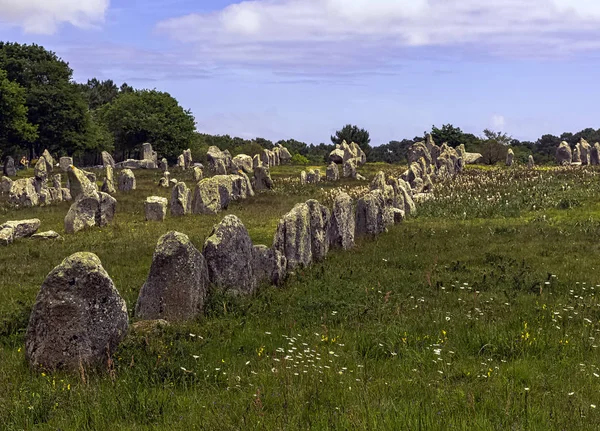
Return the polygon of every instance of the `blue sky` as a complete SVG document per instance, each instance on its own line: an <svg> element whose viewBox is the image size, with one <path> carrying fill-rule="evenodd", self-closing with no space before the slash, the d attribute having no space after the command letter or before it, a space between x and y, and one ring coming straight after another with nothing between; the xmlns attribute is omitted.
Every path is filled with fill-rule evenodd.
<svg viewBox="0 0 600 431"><path fill-rule="evenodd" d="M328 142L330 134L348 122L370 130L373 145L418 135L436 125L451 123L479 136L485 127L505 132L517 138L534 140L544 133L574 132L586 127L600 127L597 109L600 42L600 3L595 0L349 0L255 0L251 1L211 0L195 1L185 0L0 0L0 39L44 45L70 63L78 82L94 77L128 83L137 88L156 88L170 93L195 114L198 131L251 138L259 136L274 140L293 138L313 143Z"/></svg>

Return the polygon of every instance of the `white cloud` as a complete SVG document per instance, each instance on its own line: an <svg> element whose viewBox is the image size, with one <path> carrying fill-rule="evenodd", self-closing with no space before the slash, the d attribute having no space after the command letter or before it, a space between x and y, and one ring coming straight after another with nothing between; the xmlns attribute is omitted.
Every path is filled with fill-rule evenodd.
<svg viewBox="0 0 600 431"><path fill-rule="evenodd" d="M162 21L157 25L158 31L177 41L192 43L198 56L209 62L299 66L328 65L337 64L356 69L405 58L407 51L414 53L414 48L477 50L488 55L515 56L556 56L600 49L600 2L594 0L391 0L252 0L235 3L215 12L190 14Z"/></svg>
<svg viewBox="0 0 600 431"><path fill-rule="evenodd" d="M491 124L493 129L496 130L502 131L504 128L506 123L504 115L494 114L491 119Z"/></svg>
<svg viewBox="0 0 600 431"><path fill-rule="evenodd" d="M0 0L0 23L22 27L26 33L51 34L55 33L61 24L68 23L74 26L84 28L92 26L102 22L109 5L109 0Z"/></svg>

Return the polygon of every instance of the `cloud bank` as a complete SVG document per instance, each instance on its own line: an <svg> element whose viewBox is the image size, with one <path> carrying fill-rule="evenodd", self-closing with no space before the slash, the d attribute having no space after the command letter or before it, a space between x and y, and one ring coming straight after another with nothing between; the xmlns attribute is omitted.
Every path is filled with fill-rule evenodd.
<svg viewBox="0 0 600 431"><path fill-rule="evenodd" d="M546 57L567 56L600 49L600 3L595 0L449 0L253 0L235 3L215 12L207 13L194 13L161 21L157 26L158 31L175 41L191 44L197 54L209 62L302 67L319 67L337 65L341 68L363 68L417 55L415 48L425 48L447 53L454 51L470 54L518 57Z"/></svg>
<svg viewBox="0 0 600 431"><path fill-rule="evenodd" d="M80 28L87 28L98 24L102 22L109 5L109 0L0 0L0 23L11 26L20 26L26 33L41 34L54 34L62 24L67 23Z"/></svg>

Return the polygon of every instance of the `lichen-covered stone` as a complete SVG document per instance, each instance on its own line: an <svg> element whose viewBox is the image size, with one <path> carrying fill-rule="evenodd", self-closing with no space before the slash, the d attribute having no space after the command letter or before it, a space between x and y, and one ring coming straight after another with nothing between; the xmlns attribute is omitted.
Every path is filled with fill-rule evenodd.
<svg viewBox="0 0 600 431"><path fill-rule="evenodd" d="M356 159L350 159L343 162L343 177L346 178L356 178L357 174L357 163Z"/></svg>
<svg viewBox="0 0 600 431"><path fill-rule="evenodd" d="M287 260L281 252L263 245L257 245L253 247L253 266L254 274L257 284L267 282L274 285L279 286L285 281L287 274Z"/></svg>
<svg viewBox="0 0 600 431"><path fill-rule="evenodd" d="M239 218L234 215L228 215L217 225L213 229L210 235L205 241L203 252L208 269L209 279L215 286L224 291L239 294L251 294L256 290L257 280L254 274L254 266L253 245L247 230Z"/></svg>
<svg viewBox="0 0 600 431"><path fill-rule="evenodd" d="M128 317L126 304L119 294L113 282L102 266L97 256L91 253L76 253L67 258L50 272L42 285L32 310L26 334L26 359L31 367L37 369L63 369L71 371L78 371L89 366L107 369L106 364L128 331Z"/></svg>
<svg viewBox="0 0 600 431"><path fill-rule="evenodd" d="M72 198L76 199L80 195L84 193L91 193L92 191L96 191L96 187L88 177L85 172L71 165L67 170L70 190Z"/></svg>
<svg viewBox="0 0 600 431"><path fill-rule="evenodd" d="M386 231L389 224L389 216L386 212L386 205L384 197L384 193L380 190L373 190L358 200L356 211L356 235L377 235Z"/></svg>
<svg viewBox="0 0 600 431"><path fill-rule="evenodd" d="M131 191L136 189L136 181L135 177L133 173L130 169L123 169L120 173L118 180L118 187L120 191L125 192Z"/></svg>
<svg viewBox="0 0 600 431"><path fill-rule="evenodd" d="M115 167L115 163L114 159L111 154L105 151L102 151L101 155L103 166L104 168L108 167L113 168Z"/></svg>
<svg viewBox="0 0 600 431"><path fill-rule="evenodd" d="M72 204L64 220L65 232L70 234L75 233L84 229L96 226L101 227L110 223L114 218L116 211L116 199L104 192L89 191L79 195Z"/></svg>
<svg viewBox="0 0 600 431"><path fill-rule="evenodd" d="M252 181L252 186L253 190L258 191L265 190L269 190L273 188L273 182L270 175L270 171L268 167L263 165L255 168L254 171L254 175Z"/></svg>
<svg viewBox="0 0 600 431"><path fill-rule="evenodd" d="M347 250L354 247L355 233L355 215L352 198L346 193L342 192L337 194L334 200L331 215L329 230L329 242L332 247L338 247Z"/></svg>
<svg viewBox="0 0 600 431"><path fill-rule="evenodd" d="M9 156L8 155L5 160L3 168L3 175L7 176L8 177L16 176L16 171L15 162L13 158Z"/></svg>
<svg viewBox="0 0 600 431"><path fill-rule="evenodd" d="M112 194L116 192L115 186L114 183L114 176L113 167L109 165L105 165L105 175L102 187L101 186L101 191L103 192Z"/></svg>
<svg viewBox="0 0 600 431"><path fill-rule="evenodd" d="M203 170L199 167L193 167L194 182L195 181L197 182L203 179Z"/></svg>
<svg viewBox="0 0 600 431"><path fill-rule="evenodd" d="M13 181L13 183L9 195L9 203L18 207L33 207L39 205L39 195L36 190L34 178L24 178Z"/></svg>
<svg viewBox="0 0 600 431"><path fill-rule="evenodd" d="M252 173L253 169L253 159L249 156L244 154L240 154L232 158L232 162L236 169L244 172L248 174Z"/></svg>
<svg viewBox="0 0 600 431"><path fill-rule="evenodd" d="M183 321L193 319L202 314L209 284L208 275L205 259L192 243L187 235L176 232L169 232L159 239L153 258L148 278L142 287L137 302L135 312L136 318L147 320L163 319L172 322Z"/></svg>
<svg viewBox="0 0 600 431"><path fill-rule="evenodd" d="M166 198L153 196L147 198L144 204L145 213L145 217L147 221L164 221L166 215L168 202Z"/></svg>
<svg viewBox="0 0 600 431"><path fill-rule="evenodd" d="M71 157L61 157L59 160L59 165L62 171L64 172L68 172L68 168L73 165L73 158Z"/></svg>
<svg viewBox="0 0 600 431"><path fill-rule="evenodd" d="M178 182L173 188L171 196L171 214L174 216L183 216L191 212L192 206L191 191L184 182Z"/></svg>
<svg viewBox="0 0 600 431"><path fill-rule="evenodd" d="M327 181L333 181L331 182L339 181L340 176L339 175L339 169L336 163L332 162L328 165L328 166L326 170L326 175Z"/></svg>
<svg viewBox="0 0 600 431"><path fill-rule="evenodd" d="M311 252L313 261L321 261L327 256L329 249L330 212L328 208L320 204L317 200L312 199L305 202L309 208L310 220Z"/></svg>
<svg viewBox="0 0 600 431"><path fill-rule="evenodd" d="M299 266L309 266L312 262L312 245L310 227L310 207L305 203L299 203L294 206L292 210L283 216L279 223L274 239L273 248L279 251L286 257L288 270L293 270Z"/></svg>
<svg viewBox="0 0 600 431"><path fill-rule="evenodd" d="M0 193L3 194L7 194L11 191L13 184L13 180L6 176L3 176L1 180L0 181Z"/></svg>
<svg viewBox="0 0 600 431"><path fill-rule="evenodd" d="M4 224L0 225L0 229L10 228L13 232L13 239L18 239L25 238L31 236L36 233L39 228L41 224L40 219L27 219L29 220L9 221L5 222Z"/></svg>
<svg viewBox="0 0 600 431"><path fill-rule="evenodd" d="M572 152L570 147L567 142L563 141L557 148L556 153L556 161L558 165L570 165L572 161Z"/></svg>

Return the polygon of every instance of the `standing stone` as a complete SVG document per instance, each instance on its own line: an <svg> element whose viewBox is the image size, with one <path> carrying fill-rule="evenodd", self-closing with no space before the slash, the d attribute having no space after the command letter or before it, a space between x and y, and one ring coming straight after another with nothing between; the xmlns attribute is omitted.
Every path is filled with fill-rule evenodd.
<svg viewBox="0 0 600 431"><path fill-rule="evenodd" d="M506 162L506 166L510 167L513 165L514 159L514 153L512 149L510 147L507 152Z"/></svg>
<svg viewBox="0 0 600 431"><path fill-rule="evenodd" d="M114 217L116 210L116 200L109 194L88 189L87 191L79 195L71 206L64 220L65 232L71 234L78 232L84 229L96 226L102 227L111 222Z"/></svg>
<svg viewBox="0 0 600 431"><path fill-rule="evenodd" d="M313 261L321 261L327 256L329 249L330 212L328 208L320 204L317 200L311 199L306 202L309 208L310 218L311 253Z"/></svg>
<svg viewBox="0 0 600 431"><path fill-rule="evenodd" d="M570 165L572 161L572 153L571 149L569 145L566 141L562 141L556 151L556 160L557 164L562 166L566 165Z"/></svg>
<svg viewBox="0 0 600 431"><path fill-rule="evenodd" d="M185 157L182 153L182 155L178 156L177 166L180 168L186 170Z"/></svg>
<svg viewBox="0 0 600 431"><path fill-rule="evenodd" d="M5 159L5 161L3 169L3 174L8 177L16 176L16 171L15 162L13 158L9 156Z"/></svg>
<svg viewBox="0 0 600 431"><path fill-rule="evenodd" d="M341 192L334 199L329 231L329 242L332 247L339 247L345 250L348 250L354 247L355 233L355 214L352 199L347 193Z"/></svg>
<svg viewBox="0 0 600 431"><path fill-rule="evenodd" d="M249 156L244 154L240 154L235 156L232 160L233 165L238 169L236 170L241 170L248 174L252 172L253 168L253 159Z"/></svg>
<svg viewBox="0 0 600 431"><path fill-rule="evenodd" d="M590 145L585 139L581 138L579 143L576 145L580 148L579 149L581 160L582 165L586 166L591 164L591 147Z"/></svg>
<svg viewBox="0 0 600 431"><path fill-rule="evenodd" d="M228 215L219 224L215 226L204 244L203 253L208 268L209 280L221 290L237 294L251 294L256 290L257 284L253 269L253 245L247 230L236 215Z"/></svg>
<svg viewBox="0 0 600 431"><path fill-rule="evenodd" d="M263 245L257 245L253 247L253 268L254 274L257 284L264 282L268 282L279 287L285 281L287 274L287 260L281 252Z"/></svg>
<svg viewBox="0 0 600 431"><path fill-rule="evenodd" d="M34 174L36 181L37 186L36 189L39 193L40 190L47 187L48 173L46 159L42 156L38 160L34 168Z"/></svg>
<svg viewBox="0 0 600 431"><path fill-rule="evenodd" d="M590 161L591 165L600 165L600 143L596 143L591 147L590 152Z"/></svg>
<svg viewBox="0 0 600 431"><path fill-rule="evenodd" d="M534 160L533 155L529 155L528 160L528 167L529 169L533 169L534 167Z"/></svg>
<svg viewBox="0 0 600 431"><path fill-rule="evenodd" d="M85 172L71 165L67 171L70 190L71 196L75 199L80 195L84 193L88 193L96 190L95 184L89 179Z"/></svg>
<svg viewBox="0 0 600 431"><path fill-rule="evenodd" d="M320 175L317 170L309 170L306 174L306 183L309 184L316 184L318 183L320 179Z"/></svg>
<svg viewBox="0 0 600 431"><path fill-rule="evenodd" d="M160 169L166 172L168 169L168 162L166 158L162 158L158 165L159 169Z"/></svg>
<svg viewBox="0 0 600 431"><path fill-rule="evenodd" d="M269 190L273 188L273 182L270 175L270 169L266 166L260 166L255 168L252 183L253 190L257 191L264 190Z"/></svg>
<svg viewBox="0 0 600 431"><path fill-rule="evenodd" d="M193 193L192 204L192 214L216 214L224 207L225 203L222 203L222 198L228 199L225 188L221 194L217 177L202 179L196 186Z"/></svg>
<svg viewBox="0 0 600 431"><path fill-rule="evenodd" d="M104 168L109 167L114 168L115 166L115 162L111 154L106 151L102 151L101 155L103 166Z"/></svg>
<svg viewBox="0 0 600 431"><path fill-rule="evenodd" d="M581 160L580 147L577 145L576 145L572 153L572 163L575 164L581 164Z"/></svg>
<svg viewBox="0 0 600 431"><path fill-rule="evenodd" d="M115 198L108 194L103 192L98 192L99 198L99 204L98 211L96 217L96 226L101 227L108 225L113 219L116 213L116 206L117 202Z"/></svg>
<svg viewBox="0 0 600 431"><path fill-rule="evenodd" d="M327 181L329 181L334 182L339 180L339 169L336 163L332 162L328 165L328 166L326 170L326 175Z"/></svg>
<svg viewBox="0 0 600 431"><path fill-rule="evenodd" d="M382 190L373 190L358 200L356 211L356 235L377 235L381 233L386 232L389 221L387 218L384 196Z"/></svg>
<svg viewBox="0 0 600 431"><path fill-rule="evenodd" d="M136 188L136 181L135 177L133 173L130 169L125 169L120 172L118 183L118 187L120 191L125 191L125 192L137 189Z"/></svg>
<svg viewBox="0 0 600 431"><path fill-rule="evenodd" d="M178 182L173 188L171 198L171 214L174 216L182 216L190 213L191 205L191 191L184 182Z"/></svg>
<svg viewBox="0 0 600 431"><path fill-rule="evenodd" d="M312 249L310 227L310 207L305 203L299 203L279 221L278 227L274 239L273 248L279 251L286 257L288 270L293 270L299 266L309 266L312 262Z"/></svg>
<svg viewBox="0 0 600 431"><path fill-rule="evenodd" d="M7 194L11 191L13 184L13 180L5 176L4 175L0 181L0 193L3 194Z"/></svg>
<svg viewBox="0 0 600 431"><path fill-rule="evenodd" d="M282 164L286 164L290 162L292 158L291 154L287 148L280 144L278 144L280 163Z"/></svg>
<svg viewBox="0 0 600 431"><path fill-rule="evenodd" d="M104 369L128 330L128 317L126 304L119 294L112 281L95 254L84 252L73 254L52 270L43 283L32 310L26 335L26 359L32 369L64 369L76 372L82 368L99 366Z"/></svg>
<svg viewBox="0 0 600 431"><path fill-rule="evenodd" d="M139 319L150 320L163 319L169 321L183 321L193 319L202 314L209 284L208 275L205 259L192 243L187 235L173 231L163 235L159 240L153 258L148 278L140 291L135 310L135 316Z"/></svg>
<svg viewBox="0 0 600 431"><path fill-rule="evenodd" d="M192 165L193 163L191 150L189 149L185 150L184 150L183 154L185 169L189 169Z"/></svg>
<svg viewBox="0 0 600 431"><path fill-rule="evenodd" d="M356 178L357 176L357 166L356 159L349 159L344 162L343 167L343 177L346 178Z"/></svg>
<svg viewBox="0 0 600 431"><path fill-rule="evenodd" d="M47 149L46 148L42 154L42 156L46 164L46 170L48 173L52 173L54 169L55 162L53 158Z"/></svg>
<svg viewBox="0 0 600 431"><path fill-rule="evenodd" d="M33 207L39 205L39 195L35 187L36 182L34 178L23 178L14 181L9 194L9 203L18 207Z"/></svg>
<svg viewBox="0 0 600 431"><path fill-rule="evenodd" d="M193 167L193 171L195 183L203 179L203 170L199 167Z"/></svg>
<svg viewBox="0 0 600 431"><path fill-rule="evenodd" d="M114 194L116 191L114 183L114 174L113 169L110 165L106 165L108 166L105 166L105 175L101 191L107 193Z"/></svg>
<svg viewBox="0 0 600 431"><path fill-rule="evenodd" d="M166 198L153 196L147 198L144 204L145 212L145 216L147 221L164 221L166 215L168 202Z"/></svg>
<svg viewBox="0 0 600 431"><path fill-rule="evenodd" d="M301 171L300 176L300 184L302 185L306 185L308 181L307 178L307 172L305 171Z"/></svg>
<svg viewBox="0 0 600 431"><path fill-rule="evenodd" d="M253 156L253 169L255 169L257 167L262 165L262 160L261 162L260 156L261 155L257 154Z"/></svg>
<svg viewBox="0 0 600 431"><path fill-rule="evenodd" d="M73 159L70 157L61 157L59 160L59 165L62 171L67 172L69 167L69 166L73 165Z"/></svg>
<svg viewBox="0 0 600 431"><path fill-rule="evenodd" d="M52 179L53 187L57 189L61 189L62 187L62 178L61 174L56 174L52 176Z"/></svg>
<svg viewBox="0 0 600 431"><path fill-rule="evenodd" d="M154 151L151 144L149 143L146 143L142 144L142 159L152 161L156 167L158 164L158 157L156 151Z"/></svg>

